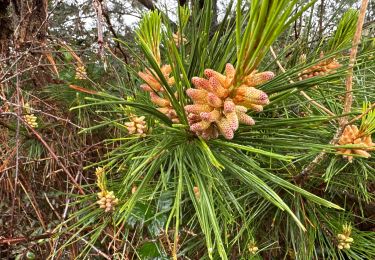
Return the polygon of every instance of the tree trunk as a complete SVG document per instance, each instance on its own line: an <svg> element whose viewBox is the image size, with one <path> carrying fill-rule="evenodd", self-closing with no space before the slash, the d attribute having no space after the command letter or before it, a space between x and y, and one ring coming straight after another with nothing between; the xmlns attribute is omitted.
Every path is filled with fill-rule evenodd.
<svg viewBox="0 0 375 260"><path fill-rule="evenodd" d="M12 34L12 21L10 17L8 15L8 9L10 6L10 0L0 0L0 51L0 55L3 56L7 55L8 51L8 42Z"/></svg>
<svg viewBox="0 0 375 260"><path fill-rule="evenodd" d="M26 70L25 77L37 87L44 86L50 81L51 77L48 69L39 66L41 57L46 49L46 38L48 25L47 21L48 7L48 0L0 0L0 57L4 60L3 65L8 66L17 60L18 66L18 71ZM0 75L0 83L7 78L11 77L17 72L8 70L6 75ZM31 67L38 67L37 69L30 70ZM21 51L25 53L20 57ZM3 69L0 74L5 73ZM23 51L28 50L27 54Z"/></svg>
<svg viewBox="0 0 375 260"><path fill-rule="evenodd" d="M17 21L19 25L14 31L15 41L20 47L24 45L37 44L41 44L45 42L47 30L47 16L48 0L13 0L13 21L16 22Z"/></svg>
<svg viewBox="0 0 375 260"><path fill-rule="evenodd" d="M41 44L45 43L47 28L47 20L48 0L0 0L0 50L2 54L7 53L10 46L11 47L24 48L32 45L36 47Z"/></svg>

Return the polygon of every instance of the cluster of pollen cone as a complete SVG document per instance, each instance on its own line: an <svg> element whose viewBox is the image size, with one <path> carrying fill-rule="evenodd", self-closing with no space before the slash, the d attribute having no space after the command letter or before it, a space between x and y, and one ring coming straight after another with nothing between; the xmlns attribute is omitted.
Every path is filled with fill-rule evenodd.
<svg viewBox="0 0 375 260"><path fill-rule="evenodd" d="M99 187L100 191L100 192L96 194L98 195L98 199L97 203L102 210L103 208L105 212L111 212L115 210L115 206L119 203L119 199L115 196L113 191L108 191L105 181L105 175L106 173L103 167L97 167L95 173L97 177L97 186Z"/></svg>
<svg viewBox="0 0 375 260"><path fill-rule="evenodd" d="M145 137L146 135L147 129L147 125L144 116L139 117L132 115L129 122L125 122L125 126L129 133L130 134L136 134L142 137Z"/></svg>
<svg viewBox="0 0 375 260"><path fill-rule="evenodd" d="M87 78L87 73L85 68L84 65L81 64L77 66L76 69L75 79L83 80Z"/></svg>
<svg viewBox="0 0 375 260"><path fill-rule="evenodd" d="M179 122L177 115L171 104L169 100L165 95L165 91L158 78L152 74L153 73L149 70L147 68L145 72L138 72L138 75L147 83L140 86L143 90L149 92L150 94L151 101L156 105L158 110L172 120L172 122L177 123ZM175 82L175 78L170 76L172 69L170 65L163 65L160 69L169 86L172 86Z"/></svg>
<svg viewBox="0 0 375 260"><path fill-rule="evenodd" d="M37 128L38 127L37 118L34 114L28 114L24 116L24 118L26 122L29 126L33 128Z"/></svg>
<svg viewBox="0 0 375 260"><path fill-rule="evenodd" d="M350 225L345 224L343 227L342 233L341 233L337 235L337 240L338 244L337 245L338 249L342 250L345 249L350 249L352 243L353 243L354 240L351 236L350 238L351 233L351 229L352 230Z"/></svg>
<svg viewBox="0 0 375 260"><path fill-rule="evenodd" d="M371 155L367 152L375 149L375 143L372 142L371 135L363 135L356 125L349 125L345 127L345 128L342 135L339 140L338 144L341 145L347 145L351 144L360 146L360 148L338 148L338 151L342 154L344 158L347 158L351 163L353 159L352 153L353 154L355 154L360 155L368 159Z"/></svg>
<svg viewBox="0 0 375 260"><path fill-rule="evenodd" d="M105 212L115 211L115 207L118 203L119 199L115 197L114 192L112 191L102 191L98 193L98 198L100 199L96 202L98 203L100 208L104 209Z"/></svg>
<svg viewBox="0 0 375 260"><path fill-rule="evenodd" d="M351 244L353 243L353 238L349 236L351 235L345 234L338 234L337 238L338 240L338 247L340 250L345 249L350 249Z"/></svg>
<svg viewBox="0 0 375 260"><path fill-rule="evenodd" d="M315 65L312 66L304 70L299 76L299 80L302 80L310 78L317 76L324 76L335 72L336 70L337 69L341 67L341 65L336 59L332 58L333 59L329 59L321 61Z"/></svg>
<svg viewBox="0 0 375 260"><path fill-rule="evenodd" d="M238 88L234 88L235 69L232 64L227 64L225 70L225 75L208 68L204 72L206 78L193 77L192 82L196 88L189 88L186 92L193 102L193 104L185 106L185 110L187 114L191 131L205 139L217 138L219 134L223 135L226 139L232 139L236 130L238 129L240 123L247 125L255 125L254 121L246 112L250 109L259 112L263 110L263 106L268 104L269 100L266 93L255 88L257 86L273 78L274 76L273 72L266 72L258 73L255 71L243 78Z"/></svg>

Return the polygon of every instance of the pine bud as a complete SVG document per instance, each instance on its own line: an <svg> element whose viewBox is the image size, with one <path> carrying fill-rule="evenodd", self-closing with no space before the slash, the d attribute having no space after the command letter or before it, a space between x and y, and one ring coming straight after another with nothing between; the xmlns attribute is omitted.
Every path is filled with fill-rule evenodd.
<svg viewBox="0 0 375 260"><path fill-rule="evenodd" d="M248 115L244 113L237 113L238 118L239 122L244 124L247 125L252 126L250 125L255 125L255 120L254 122L253 118Z"/></svg>
<svg viewBox="0 0 375 260"><path fill-rule="evenodd" d="M210 127L203 131L202 130L201 136L205 139L207 140L212 139L216 139L219 135L217 128L213 125L210 126Z"/></svg>
<svg viewBox="0 0 375 260"><path fill-rule="evenodd" d="M195 113L197 114L203 112L211 112L213 110L209 105L201 104L196 104L192 105L187 105L185 106L185 110L189 113Z"/></svg>
<svg viewBox="0 0 375 260"><path fill-rule="evenodd" d="M236 112L229 112L231 113L226 113L225 115L232 130L235 131L238 129L239 125L239 119Z"/></svg>
<svg viewBox="0 0 375 260"><path fill-rule="evenodd" d="M224 103L223 110L224 108L224 113L231 113L235 111L235 105L231 99L226 99Z"/></svg>
<svg viewBox="0 0 375 260"><path fill-rule="evenodd" d="M221 115L220 111L216 109L215 109L210 112L202 112L200 113L200 117L204 120L210 122L214 122L220 119Z"/></svg>
<svg viewBox="0 0 375 260"><path fill-rule="evenodd" d="M162 88L162 87L158 80L148 71L145 72L147 73L143 72L138 72L138 76L146 82L152 90L156 91L160 91Z"/></svg>
<svg viewBox="0 0 375 260"><path fill-rule="evenodd" d="M220 84L220 86L222 85L224 86L226 81L226 77L220 73L215 71L211 69L206 69L204 72L205 76L210 79L212 78L215 79L216 82Z"/></svg>
<svg viewBox="0 0 375 260"><path fill-rule="evenodd" d="M338 68L342 67L341 66L340 62L339 64L336 59L326 59L328 60L323 60L319 62L319 63L308 68L303 71L300 76L300 80L301 80L317 76L322 76L330 74L335 72ZM324 56L320 57L323 58L323 57Z"/></svg>
<svg viewBox="0 0 375 260"><path fill-rule="evenodd" d="M192 80L192 82L197 89L203 89L210 92L212 91L212 88L208 80L206 79L201 78L197 77L193 77Z"/></svg>
<svg viewBox="0 0 375 260"><path fill-rule="evenodd" d="M227 89L223 88L220 82L217 78L213 77L212 76L209 80L209 82L211 86L214 93L215 94L219 97L221 98L225 98L229 95L229 91Z"/></svg>
<svg viewBox="0 0 375 260"><path fill-rule="evenodd" d="M98 193L99 201L98 199L97 204L99 204L99 207L105 210L105 212L115 211L115 206L118 204L119 200L120 199L116 198L113 191L103 191Z"/></svg>
<svg viewBox="0 0 375 260"><path fill-rule="evenodd" d="M212 93L208 93L207 101L210 106L217 108L221 108L223 106L223 102L221 98L219 98L216 94Z"/></svg>
<svg viewBox="0 0 375 260"><path fill-rule="evenodd" d="M193 124L190 126L190 130L194 132L199 131L201 131L205 130L209 127L211 123L207 121L200 121L200 122Z"/></svg>
<svg viewBox="0 0 375 260"><path fill-rule="evenodd" d="M228 63L227 63L225 68L225 72L227 77L226 82L228 82L232 83L232 81L234 77L236 72L234 66L232 64Z"/></svg>
<svg viewBox="0 0 375 260"><path fill-rule="evenodd" d="M243 85L244 86L239 87L237 90L235 98L234 97L235 102L249 104L261 105L265 105L269 103L269 100L267 94L260 90L256 89L252 87L248 87Z"/></svg>
<svg viewBox="0 0 375 260"><path fill-rule="evenodd" d="M181 45L185 44L187 41L187 39L183 37L179 31L178 31L172 35L174 41L177 47L179 47Z"/></svg>

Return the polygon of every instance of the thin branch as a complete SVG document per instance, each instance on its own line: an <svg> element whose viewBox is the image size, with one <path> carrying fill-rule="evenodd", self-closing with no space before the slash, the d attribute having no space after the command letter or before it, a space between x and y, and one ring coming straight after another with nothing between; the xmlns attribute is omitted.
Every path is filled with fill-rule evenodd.
<svg viewBox="0 0 375 260"><path fill-rule="evenodd" d="M43 114L50 117L55 119L59 121L59 120L69 124L79 129L83 129L79 125L75 124L71 121L69 119L65 119L54 115L37 109L31 108L27 108L30 109L30 112ZM13 106L14 107L22 109L26 108L25 107L21 105L18 105L14 103L10 102L6 99L0 96L0 100ZM10 129L10 126L7 126L5 123L1 122L0 123L2 125ZM2 112L4 113L0 113L4 115L6 113Z"/></svg>
<svg viewBox="0 0 375 260"><path fill-rule="evenodd" d="M36 241L42 239L50 238L50 237L55 234L52 233L46 233L41 235L29 237L13 237L0 239L0 245L2 244L6 244L10 245L11 244L15 244L19 243Z"/></svg>
<svg viewBox="0 0 375 260"><path fill-rule="evenodd" d="M16 111L17 118L16 129L16 135L15 137L16 141L15 146L16 144L16 157L15 162L16 166L15 170L14 189L14 194L12 202L12 207L11 226L11 236L13 236L14 228L14 222L15 206L15 202L17 197L17 193L19 169L19 155L20 135L20 127L21 121L20 117L21 111L19 107ZM20 88L18 72L18 63L16 63L15 68L17 76L16 79L16 97L17 103L19 106L20 102Z"/></svg>
<svg viewBox="0 0 375 260"><path fill-rule="evenodd" d="M348 73L346 79L346 91L344 107L343 114L348 114L351 110L352 105L353 101L352 87L353 75L353 69L356 59L358 48L358 46L360 42L362 31L365 15L368 3L368 0L362 0L362 2L359 17L358 16L357 28L353 39L352 46L350 53L349 62L349 66ZM342 126L345 125L348 119L348 116L345 116L342 120Z"/></svg>
<svg viewBox="0 0 375 260"><path fill-rule="evenodd" d="M116 39L120 39L119 38L112 24L108 11L108 10L105 5L104 7L106 8L102 8L104 17L109 30ZM114 41L116 42L115 44L117 48L121 53L123 57L126 64L129 65L129 61L128 56L121 46L119 42L120 41ZM128 81L130 81L131 80L131 76L128 70L127 69L127 73Z"/></svg>
<svg viewBox="0 0 375 260"><path fill-rule="evenodd" d="M103 36L102 17L103 19L102 5L101 0L94 0L93 3L97 16L97 22L98 40L97 40L99 47L99 55L102 59L103 55L103 42L104 44Z"/></svg>
<svg viewBox="0 0 375 260"><path fill-rule="evenodd" d="M36 130L26 123L22 117L14 113L8 113L6 114L11 114L16 116L24 125L26 127L30 130L49 152L51 156L57 163L67 175L74 185L79 191L83 196L85 194L82 188L77 181L76 181L68 170L51 148Z"/></svg>
<svg viewBox="0 0 375 260"><path fill-rule="evenodd" d="M85 194L82 188L79 184L73 177L66 167L64 165L59 159L52 149L45 141L36 130L35 130L31 127L25 122L25 124L33 133L37 138L45 147L46 148L57 163L67 175L74 185L79 191L83 196Z"/></svg>

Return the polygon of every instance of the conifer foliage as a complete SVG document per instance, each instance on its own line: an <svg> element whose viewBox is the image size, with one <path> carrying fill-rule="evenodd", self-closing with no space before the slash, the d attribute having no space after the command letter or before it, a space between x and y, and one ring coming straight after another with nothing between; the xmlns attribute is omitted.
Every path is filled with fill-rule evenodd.
<svg viewBox="0 0 375 260"><path fill-rule="evenodd" d="M129 86L119 86L119 93L125 92L128 98L103 89L87 98L88 103L73 107L72 111L95 107L103 114L103 124L82 130L86 132L109 125L118 130L116 136L107 138L108 152L99 162L87 167L88 172L96 166L97 185L75 200L83 208L63 223L62 230L74 234L63 247L82 238L89 241L80 256L86 256L100 245L110 251L114 258L170 259L285 259L370 259L375 257L375 249L369 245L375 242L375 234L363 229L359 223L374 223L356 202L369 203L374 199L372 186L375 180L372 134L375 130L374 95L369 86L375 81L374 60L367 57L375 52L373 44L363 38L354 68L355 81L353 86L354 102L349 114L342 114L348 93L345 78L350 64L348 53L357 27L358 12L351 10L344 16L337 29L319 43L308 41L308 33L313 28L305 28L307 37L294 40L285 36L299 17L316 9L314 1L280 0L254 0L247 3L238 0L233 14L233 0L229 3L224 19L216 30L212 30L212 2L207 0L200 9L197 2L177 10L178 20L175 24L161 12L155 10L144 15L137 31L136 45L120 41L137 59L139 67L126 65L132 79ZM268 52L273 45L279 54L274 57ZM134 237L138 237L136 247L127 246ZM340 117L349 117L349 121L342 123ZM302 54L305 62L295 62ZM98 194L92 193L92 189L100 190ZM84 230L90 224L90 231Z"/></svg>

